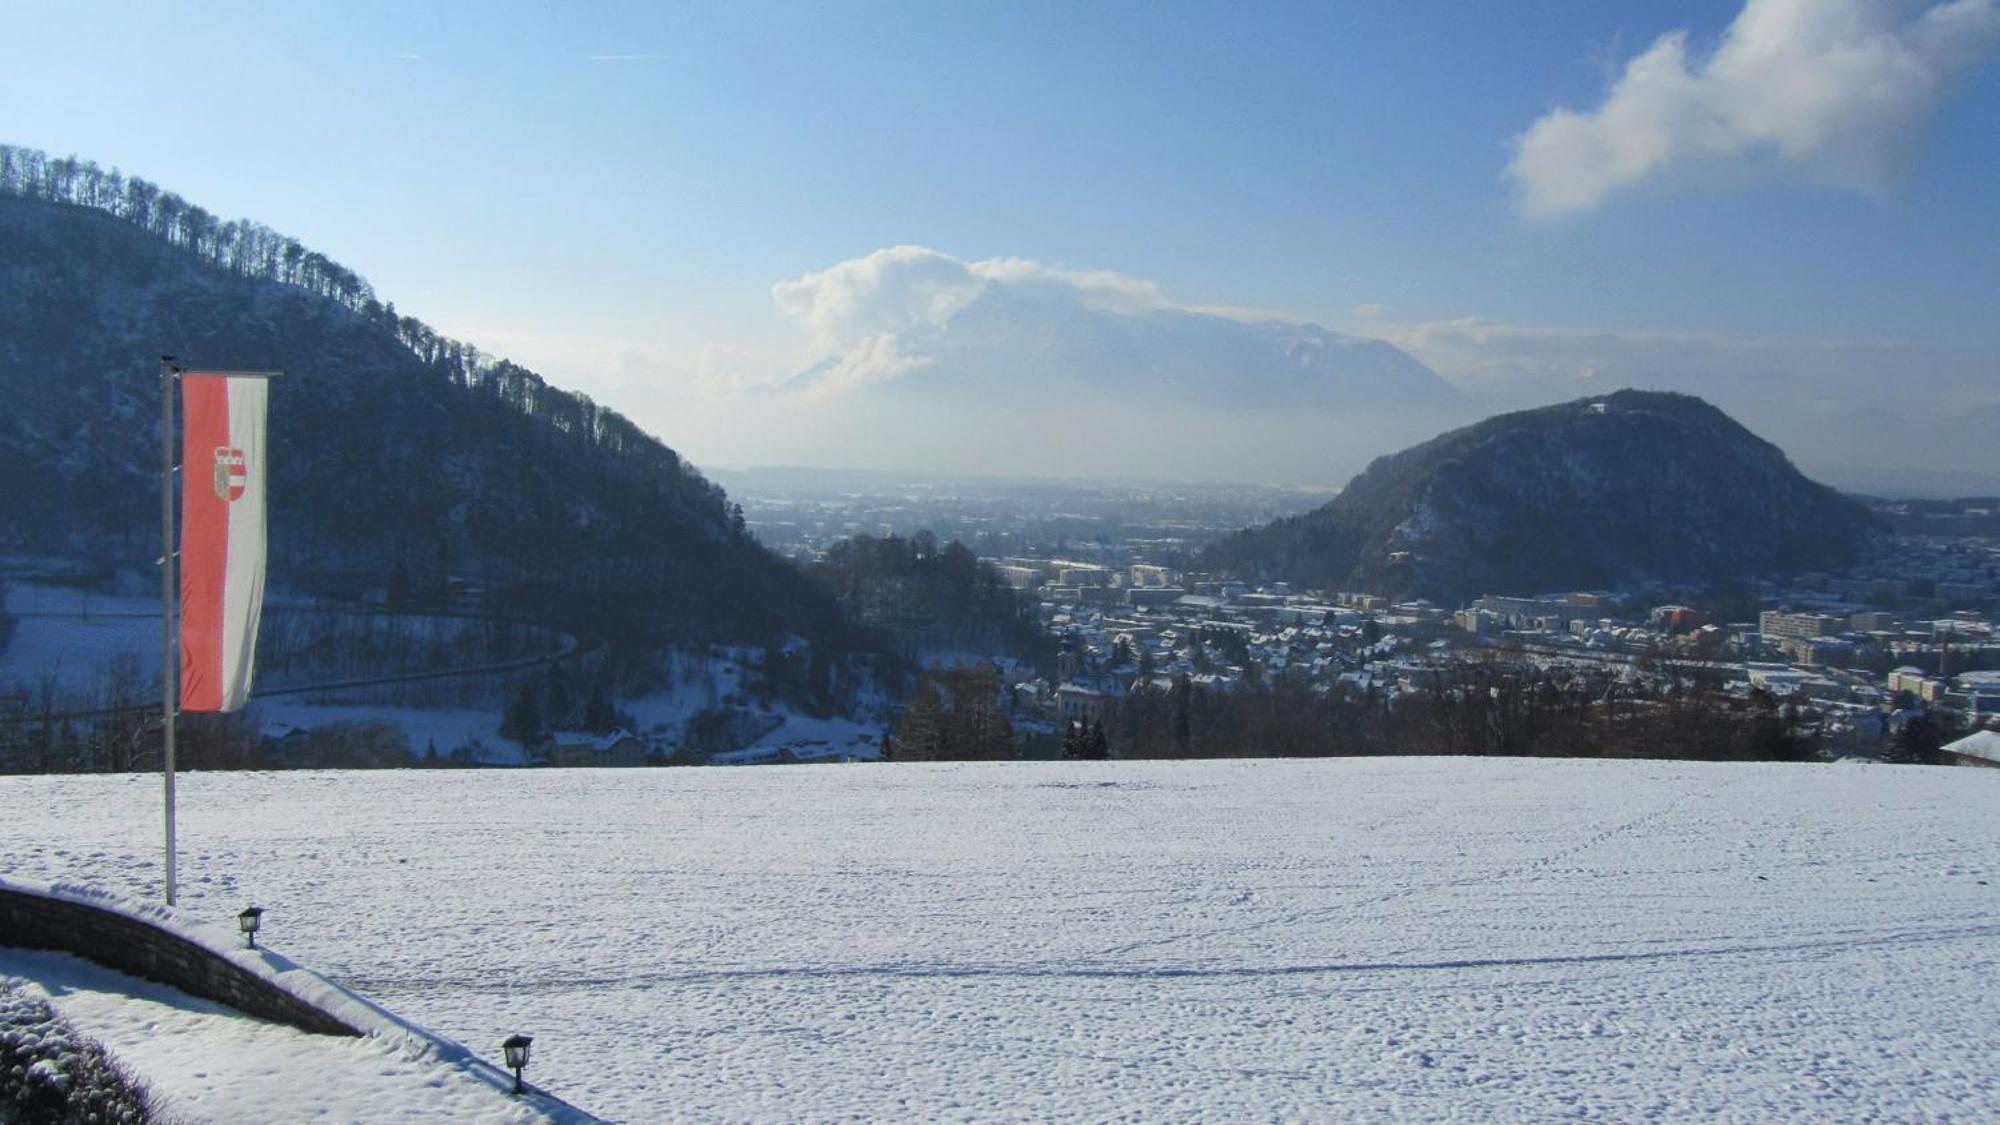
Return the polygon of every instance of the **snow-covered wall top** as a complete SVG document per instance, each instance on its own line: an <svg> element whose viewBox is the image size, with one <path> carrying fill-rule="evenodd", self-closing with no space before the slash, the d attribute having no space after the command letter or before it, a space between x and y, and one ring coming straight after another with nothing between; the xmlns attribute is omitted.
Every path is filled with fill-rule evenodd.
<svg viewBox="0 0 2000 1125"><path fill-rule="evenodd" d="M240 933L163 905L142 903L79 884L38 882L0 874L0 945L59 950L185 991L265 1019L321 1034L373 1037L394 1044L407 1059L455 1068L503 1092L511 1090L512 1076L480 1058L463 1045L417 1026L267 948L245 949ZM554 1122L589 1122L597 1118L538 1091L528 1098Z"/></svg>

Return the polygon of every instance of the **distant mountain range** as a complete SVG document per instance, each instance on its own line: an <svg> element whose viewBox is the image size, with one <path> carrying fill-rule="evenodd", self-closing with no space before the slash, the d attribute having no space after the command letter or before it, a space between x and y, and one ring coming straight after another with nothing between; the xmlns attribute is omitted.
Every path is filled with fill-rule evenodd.
<svg viewBox="0 0 2000 1125"><path fill-rule="evenodd" d="M895 247L778 286L778 302L820 341L820 359L765 391L756 404L772 440L783 440L786 459L856 467L1033 476L1313 482L1343 480L1372 456L1480 416L1473 402L1435 372L1388 342L1352 336L1296 319L1171 305L1142 283L1011 260L968 262L922 247Z"/></svg>
<svg viewBox="0 0 2000 1125"><path fill-rule="evenodd" d="M617 414L399 314L354 273L255 223L223 222L156 186L78 161L0 145L0 466L0 553L143 588L153 581L159 526L159 355L170 352L186 367L283 369L271 406L272 581L277 592L434 604L451 590L477 590L487 603L591 636L650 646L682 641L777 642L790 633L838 648L847 630L835 599L749 537L725 495L667 447Z"/></svg>
<svg viewBox="0 0 2000 1125"><path fill-rule="evenodd" d="M1333 500L1309 513L1239 533L1209 550L1209 565L1326 588L1355 589L1456 601L1484 594L1529 594L1563 589L1628 587L1643 583L1704 584L1836 565L1852 558L1876 525L1862 505L1802 476L1781 452L1699 398L1677 394L1622 391L1550 407L1496 416L1375 461Z"/></svg>
<svg viewBox="0 0 2000 1125"><path fill-rule="evenodd" d="M1131 312L1066 305L1052 298L1025 296L997 286L983 291L947 323L898 339L929 368L907 379L882 381L907 392L941 395L968 390L967 384L1002 387L1016 394L1082 393L1143 396L1213 410L1242 408L1400 410L1426 415L1469 409L1470 400L1426 366L1387 342L1342 334L1313 324L1273 320L1245 320L1192 310L1164 309ZM846 355L827 358L782 386L789 392L810 392L839 377Z"/></svg>

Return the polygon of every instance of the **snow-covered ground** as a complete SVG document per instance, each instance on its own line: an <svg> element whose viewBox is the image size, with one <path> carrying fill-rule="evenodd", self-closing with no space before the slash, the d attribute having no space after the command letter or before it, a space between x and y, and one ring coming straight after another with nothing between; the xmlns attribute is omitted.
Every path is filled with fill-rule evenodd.
<svg viewBox="0 0 2000 1125"><path fill-rule="evenodd" d="M127 684L126 699L157 698L161 648L158 599L112 596L32 583L12 583L5 590L5 610L17 618L0 651L0 688L35 691L50 677L59 696L56 711L93 709L106 704L104 696L116 662ZM753 688L761 649L720 647L702 654L680 653L673 660L673 683L644 696L615 701L635 722L637 735L666 752L686 743L689 723L702 711L725 705L743 710L754 734L740 748L715 755L716 764L759 764L784 760L863 760L878 757L881 722L863 718L811 716L780 702L760 703ZM467 747L478 762L491 765L528 765L528 752L498 734L510 675L490 677L488 705L397 706L381 703L383 687L294 694L254 699L248 714L258 730L278 732L289 726L313 730L340 723L379 723L398 728L419 758L433 745L442 756ZM450 637L454 631L480 627L466 619L441 615L356 613L353 617L374 627L416 637ZM279 683L260 672L259 690L341 681L436 669L429 667L308 672ZM880 714L886 701L872 688L859 694L854 710Z"/></svg>
<svg viewBox="0 0 2000 1125"><path fill-rule="evenodd" d="M23 687L37 687L45 676L52 677L58 692L95 691L114 660L127 660L136 693L158 680L162 642L158 600L85 594L74 590L21 584L7 586L5 610L16 617L11 634L0 648L0 682Z"/></svg>
<svg viewBox="0 0 2000 1125"><path fill-rule="evenodd" d="M168 1120L193 1122L304 1121L401 1122L472 1121L507 1123L547 1122L551 1118L531 1102L517 1101L460 1070L429 1059L413 1059L396 1044L380 1039L314 1035L248 1017L225 1007L61 953L0 949L0 978L26 979L30 993L50 1002L74 1029L100 1042L148 1086L157 1109Z"/></svg>
<svg viewBox="0 0 2000 1125"><path fill-rule="evenodd" d="M221 920L256 901L271 945L413 1020L489 1054L515 1030L537 1035L533 1078L580 1106L628 1120L1333 1119L1372 1115L1510 1120L1564 1116L1814 1120L1992 1120L2000 1111L2000 772L1959 769L1357 758L1351 761L848 766L729 770L201 774L182 777L183 907ZM147 777L0 778L0 865L27 878L86 880L139 896L155 892L158 782Z"/></svg>
<svg viewBox="0 0 2000 1125"><path fill-rule="evenodd" d="M802 761L872 760L879 756L880 723L845 717L818 717L804 714L781 702L761 704L754 701L752 667L762 652L744 648L720 648L702 657L683 653L673 659L673 684L645 696L618 700L617 706L633 718L639 735L659 745L676 746L686 744L688 723L702 711L725 704L740 708L759 733L739 749L715 753L711 760L717 765L766 764L789 758ZM862 711L883 709L884 700L871 689L862 693L855 706Z"/></svg>

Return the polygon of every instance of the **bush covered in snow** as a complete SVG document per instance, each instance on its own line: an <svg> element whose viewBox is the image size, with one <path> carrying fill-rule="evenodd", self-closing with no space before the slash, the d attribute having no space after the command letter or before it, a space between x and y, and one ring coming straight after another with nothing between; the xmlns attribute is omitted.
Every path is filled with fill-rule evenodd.
<svg viewBox="0 0 2000 1125"><path fill-rule="evenodd" d="M155 1120L147 1088L109 1056L102 1044L75 1031L45 1003L0 980L0 1123L24 1122L103 1123L107 1125L139 1125Z"/></svg>

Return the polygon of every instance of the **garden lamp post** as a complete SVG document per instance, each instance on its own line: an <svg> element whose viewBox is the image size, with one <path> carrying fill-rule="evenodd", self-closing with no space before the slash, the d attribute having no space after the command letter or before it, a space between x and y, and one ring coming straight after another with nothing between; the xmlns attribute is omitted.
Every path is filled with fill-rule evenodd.
<svg viewBox="0 0 2000 1125"><path fill-rule="evenodd" d="M263 908L255 906L250 906L238 915L239 929L246 936L247 948L256 949L256 934L260 928Z"/></svg>
<svg viewBox="0 0 2000 1125"><path fill-rule="evenodd" d="M512 1093L518 1095L524 1092L521 1072L528 1065L532 1036L516 1034L504 1041L503 1046L506 1065L514 1071L514 1082Z"/></svg>

